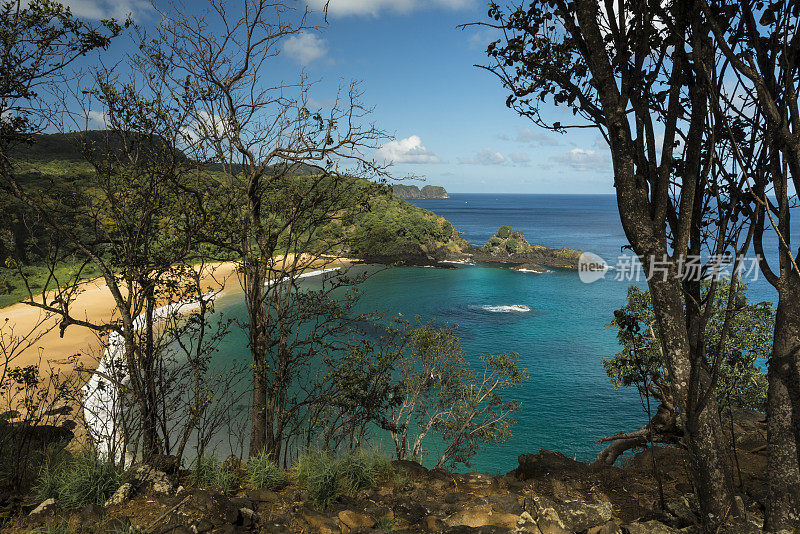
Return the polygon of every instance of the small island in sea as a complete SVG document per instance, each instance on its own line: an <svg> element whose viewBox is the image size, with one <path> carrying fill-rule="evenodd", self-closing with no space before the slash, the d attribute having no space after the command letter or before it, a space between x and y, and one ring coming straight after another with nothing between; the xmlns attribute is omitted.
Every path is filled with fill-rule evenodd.
<svg viewBox="0 0 800 534"><path fill-rule="evenodd" d="M403 199L447 199L451 198L443 186L424 185L421 189L415 185L411 185L393 184L391 187L394 195Z"/></svg>

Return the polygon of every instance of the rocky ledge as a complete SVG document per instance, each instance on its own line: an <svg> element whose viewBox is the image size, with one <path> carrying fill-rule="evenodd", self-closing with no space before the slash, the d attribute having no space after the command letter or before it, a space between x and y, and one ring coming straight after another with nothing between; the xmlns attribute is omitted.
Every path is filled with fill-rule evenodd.
<svg viewBox="0 0 800 534"><path fill-rule="evenodd" d="M586 464L547 450L519 456L517 469L501 476L476 473L458 474L439 469L429 470L414 462L394 461L391 474L364 490L340 495L327 507L319 507L305 490L292 482L277 491L251 488L239 482L231 489L190 487L188 475L164 461L155 468L140 466L130 471L128 480L104 506L90 505L78 511L64 512L55 501L43 502L36 509L5 524L8 532L28 532L57 519L67 522L71 532L146 532L164 534L261 532L276 533L294 532L336 534L394 532L571 534L691 534L700 532L696 502L686 470L686 452L681 447L651 447L629 459L622 467ZM748 521L736 531L742 534L760 533L766 492L764 477L764 423L761 414L737 414L735 428L741 486L737 490L736 503ZM658 482L652 470L654 455L665 496L664 507L660 504ZM228 459L234 469L242 468L236 459Z"/></svg>

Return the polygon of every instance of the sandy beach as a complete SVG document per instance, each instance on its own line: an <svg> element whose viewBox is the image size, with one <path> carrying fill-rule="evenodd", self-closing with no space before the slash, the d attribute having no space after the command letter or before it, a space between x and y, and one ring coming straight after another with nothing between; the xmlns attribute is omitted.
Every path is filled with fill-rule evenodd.
<svg viewBox="0 0 800 534"><path fill-rule="evenodd" d="M69 326L61 338L58 326L59 318L40 309L23 303L18 303L0 310L0 328L6 337L12 332L15 337L31 334L39 337L29 348L22 352L9 363L10 367L40 365L40 372L44 373L51 369L64 375L73 374L76 362L86 369L93 369L97 366L105 344L105 336L100 336L89 328L75 325ZM111 320L116 314L114 300L102 278L84 282L83 290L71 305L70 310L74 317L99 322ZM202 283L206 291L221 291L227 294L241 291L234 262L206 264L203 268ZM309 268L333 267L351 264L353 260L346 258L327 258L309 264ZM0 372L6 363L0 361ZM288 256L287 261L293 260Z"/></svg>

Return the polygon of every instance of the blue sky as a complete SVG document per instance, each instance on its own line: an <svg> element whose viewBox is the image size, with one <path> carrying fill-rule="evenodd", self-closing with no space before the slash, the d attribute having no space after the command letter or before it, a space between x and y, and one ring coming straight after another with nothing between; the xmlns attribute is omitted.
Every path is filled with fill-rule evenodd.
<svg viewBox="0 0 800 534"><path fill-rule="evenodd" d="M507 94L495 76L472 65L486 62L484 51L492 36L484 28L457 29L458 24L486 20L485 0L331 0L327 24L318 11L324 0L305 0L313 12L311 21L322 25L322 31L297 36L284 43L281 56L276 59L275 74L285 80L296 78L301 71L317 82L312 92L313 102L323 106L334 97L338 84L361 80L365 103L374 108L372 121L395 137L375 154L393 162L392 174L399 177L412 175L425 178L426 183L441 185L454 192L519 193L613 193L610 162L607 149L594 130L575 130L563 135L542 130L504 106ZM157 23L157 15L144 0L65 0L76 15L93 18L133 13L134 19L144 27ZM103 57L107 63L132 44L127 37ZM553 108L554 121L561 116L560 110ZM203 0L186 4L196 9ZM304 7L304 0L296 0L298 7Z"/></svg>

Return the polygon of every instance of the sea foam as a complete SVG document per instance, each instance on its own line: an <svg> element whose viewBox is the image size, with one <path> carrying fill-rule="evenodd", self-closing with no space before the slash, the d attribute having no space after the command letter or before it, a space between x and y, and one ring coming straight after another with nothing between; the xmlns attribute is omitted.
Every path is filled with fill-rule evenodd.
<svg viewBox="0 0 800 534"><path fill-rule="evenodd" d="M494 313L523 313L532 311L531 308L525 305L515 304L511 305L484 305L470 306L470 308L484 311Z"/></svg>

